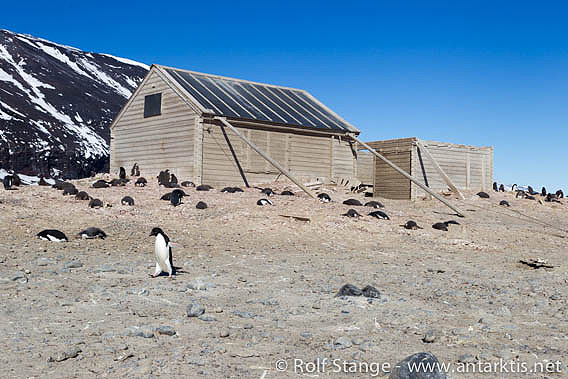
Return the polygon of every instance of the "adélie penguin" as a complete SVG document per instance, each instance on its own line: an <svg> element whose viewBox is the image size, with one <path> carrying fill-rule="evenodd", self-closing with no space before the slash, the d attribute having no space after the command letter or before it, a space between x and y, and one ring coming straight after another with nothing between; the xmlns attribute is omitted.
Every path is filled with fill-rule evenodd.
<svg viewBox="0 0 568 379"><path fill-rule="evenodd" d="M321 202L326 203L330 202L331 200L330 196L326 193L321 193L317 195L318 198Z"/></svg>
<svg viewBox="0 0 568 379"><path fill-rule="evenodd" d="M64 233L58 230L52 229L45 229L37 234L37 235L40 239L49 241L54 242L59 242L68 241L68 239Z"/></svg>
<svg viewBox="0 0 568 379"><path fill-rule="evenodd" d="M78 233L78 237L79 236L84 239L93 239L97 238L104 239L108 236L106 234L102 229L95 227L88 227L88 228Z"/></svg>
<svg viewBox="0 0 568 379"><path fill-rule="evenodd" d="M411 220L408 220L404 225L400 225L406 229L411 230L423 229L422 227L418 226L418 225L415 221Z"/></svg>
<svg viewBox="0 0 568 379"><path fill-rule="evenodd" d="M379 210L380 211L375 211L368 214L370 216L377 218L377 219L390 220L389 216L384 212Z"/></svg>
<svg viewBox="0 0 568 379"><path fill-rule="evenodd" d="M341 215L344 216L355 218L361 217L361 213L360 215L356 210L352 209L350 209L344 214Z"/></svg>
<svg viewBox="0 0 568 379"><path fill-rule="evenodd" d="M270 200L266 199L259 199L256 204L260 206L273 205L273 204Z"/></svg>
<svg viewBox="0 0 568 379"><path fill-rule="evenodd" d="M152 277L158 277L162 272L166 272L168 275L170 277L176 273L176 269L180 269L174 266L173 262L172 251L170 240L161 228L155 227L151 230L150 236L155 236L155 242L154 249L156 261L156 266L155 271Z"/></svg>
<svg viewBox="0 0 568 379"><path fill-rule="evenodd" d="M175 207L181 204L182 204L182 202L183 194L179 193L180 192L173 191L170 197L170 203Z"/></svg>
<svg viewBox="0 0 568 379"><path fill-rule="evenodd" d="M375 208L384 208L384 205L382 203L375 201L370 201L366 203L365 202L364 206Z"/></svg>

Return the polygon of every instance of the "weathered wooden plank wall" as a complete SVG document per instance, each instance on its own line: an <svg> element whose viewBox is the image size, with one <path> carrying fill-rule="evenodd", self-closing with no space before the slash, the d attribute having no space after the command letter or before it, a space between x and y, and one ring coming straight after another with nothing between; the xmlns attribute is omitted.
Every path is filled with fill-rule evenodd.
<svg viewBox="0 0 568 379"><path fill-rule="evenodd" d="M429 141L422 141L443 170L450 178L458 189L487 190L492 183L493 169L493 147L477 147L439 142ZM448 189L447 185L438 173L429 159L423 154L415 144L416 138L405 138L392 140L368 142L368 144L384 156L435 191L444 191ZM415 199L422 196L427 196L426 192L399 174L389 166L379 159L374 159L374 173L370 167L365 165L364 150L359 153L359 178L363 181L373 176L374 192L375 196L396 199Z"/></svg>
<svg viewBox="0 0 568 379"><path fill-rule="evenodd" d="M332 174L332 169L348 177L352 177L354 161L353 154L347 141L333 141L330 136L316 136L269 130L254 129L239 127L240 131L252 142L298 178L318 178L328 181ZM224 129L230 144L223 135L221 127L212 123L204 125L203 142L203 175L202 182L213 186L240 185L244 184L237 161L250 184L270 182L279 176L280 172L271 165L228 129ZM332 161L331 156L331 149L335 142L337 158ZM230 150L229 144L233 147L237 162Z"/></svg>
<svg viewBox="0 0 568 379"><path fill-rule="evenodd" d="M179 178L194 178L194 132L198 116L187 105L154 71L147 79L144 85L111 131L111 172L116 172L121 165L129 171L135 162L140 166L141 175L151 178L157 175L159 171L167 168ZM144 96L157 93L162 93L161 115L144 118Z"/></svg>
<svg viewBox="0 0 568 379"><path fill-rule="evenodd" d="M493 149L490 147L477 147L447 143L430 141L421 141L436 160L442 169L450 178L456 187L463 190L487 190L492 181L492 169ZM448 190L448 186L437 172L431 162L425 155L420 153L420 149L414 145L412 154L413 158L413 171L412 175L420 179L423 183L427 182L429 187L436 191L444 191ZM412 198L426 196L425 192L413 183L412 188Z"/></svg>

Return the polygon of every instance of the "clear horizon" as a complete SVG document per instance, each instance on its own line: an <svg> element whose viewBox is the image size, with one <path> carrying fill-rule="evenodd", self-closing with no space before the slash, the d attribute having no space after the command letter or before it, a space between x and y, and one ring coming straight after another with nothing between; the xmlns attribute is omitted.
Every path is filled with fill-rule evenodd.
<svg viewBox="0 0 568 379"><path fill-rule="evenodd" d="M551 192L568 188L568 181L564 155L568 132L564 99L568 82L566 71L568 60L567 27L564 19L568 6L561 3L541 5L525 2L492 3L483 1L464 5L443 2L394 4L352 4L347 8L340 2L268 4L253 1L243 5L228 3L157 6L142 0L133 5L101 5L95 9L84 4L54 1L47 4L12 3L3 6L4 22L1 28L42 38L83 50L109 54L149 64L155 63L209 73L305 89L311 93L360 130L364 141L411 137L470 145L494 147L494 180L507 184L531 185L538 190L544 185ZM153 12L152 23L145 23L148 12Z"/></svg>

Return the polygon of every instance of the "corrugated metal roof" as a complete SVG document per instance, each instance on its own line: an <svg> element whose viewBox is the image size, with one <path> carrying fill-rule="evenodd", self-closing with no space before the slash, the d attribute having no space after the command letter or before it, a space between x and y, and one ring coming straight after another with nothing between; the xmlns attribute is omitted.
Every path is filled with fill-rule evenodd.
<svg viewBox="0 0 568 379"><path fill-rule="evenodd" d="M302 90L223 77L162 66L157 66L164 70L204 108L210 110L215 115L229 118L268 122L336 132L360 132L358 130L321 103L307 92Z"/></svg>

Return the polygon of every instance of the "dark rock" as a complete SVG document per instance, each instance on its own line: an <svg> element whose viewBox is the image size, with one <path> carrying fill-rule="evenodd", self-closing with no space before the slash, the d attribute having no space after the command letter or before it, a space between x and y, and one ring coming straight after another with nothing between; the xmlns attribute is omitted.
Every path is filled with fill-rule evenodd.
<svg viewBox="0 0 568 379"><path fill-rule="evenodd" d="M336 296L336 297L343 296L360 296L363 294L361 290L357 287L351 284L344 284L346 285L342 286Z"/></svg>
<svg viewBox="0 0 568 379"><path fill-rule="evenodd" d="M367 285L361 291L363 296L370 298L380 298L380 292L375 288L373 286Z"/></svg>
<svg viewBox="0 0 568 379"><path fill-rule="evenodd" d="M393 369L388 379L446 379L446 374L439 369L440 363L436 357L430 353L424 352L420 352L412 355L399 362ZM433 368L432 372L428 372L428 367Z"/></svg>

